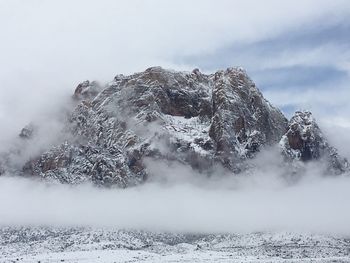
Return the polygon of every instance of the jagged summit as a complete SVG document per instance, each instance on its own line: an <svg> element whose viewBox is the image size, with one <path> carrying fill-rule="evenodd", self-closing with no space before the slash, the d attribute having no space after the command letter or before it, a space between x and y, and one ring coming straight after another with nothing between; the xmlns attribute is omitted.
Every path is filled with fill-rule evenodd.
<svg viewBox="0 0 350 263"><path fill-rule="evenodd" d="M305 161L315 159L329 153L330 146L324 146L324 141L314 134L321 135L317 125L308 125L307 113L298 113L289 123L280 110L274 107L266 100L245 71L241 68L230 68L218 71L213 74L203 74L197 68L190 72L178 72L157 67L151 67L144 71L127 76L118 75L106 87L101 87L94 82L85 81L76 88L73 98L77 101L77 106L67 118L65 129L66 136L61 143L28 160L23 167L18 169L20 173L58 180L63 183L77 183L91 181L99 185L116 185L123 187L140 183L147 179L149 172L144 162L145 158L156 160L181 162L205 174L212 174L214 165L221 165L234 174L246 169L245 160L254 158L263 146L280 144L286 157L295 160ZM338 155L330 155L332 160L340 160Z"/></svg>
<svg viewBox="0 0 350 263"><path fill-rule="evenodd" d="M347 160L339 156L336 149L329 144L313 117L311 112L307 111L297 111L289 122L286 134L282 136L280 143L281 148L284 155L287 159L292 160L310 161L324 159L322 160L328 163L328 171L336 173L342 173L349 169L349 164Z"/></svg>

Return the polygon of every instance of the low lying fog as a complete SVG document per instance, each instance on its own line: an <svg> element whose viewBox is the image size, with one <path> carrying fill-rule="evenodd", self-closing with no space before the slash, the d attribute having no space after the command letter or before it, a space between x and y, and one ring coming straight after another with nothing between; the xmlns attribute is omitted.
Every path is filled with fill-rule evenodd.
<svg viewBox="0 0 350 263"><path fill-rule="evenodd" d="M90 185L72 186L45 183L28 179L8 176L0 177L0 225L7 225L91 226L149 230L154 231L217 233L245 233L255 231L295 231L346 235L350 235L350 212L348 203L350 199L350 176L331 177L327 176L319 176L317 167L310 165L305 176L296 183L292 184L281 178L277 167L261 168L253 174L240 177L223 175L207 179L200 178L188 168L174 164L170 166L148 162L149 169L158 170L149 182L141 186L125 189L100 189Z"/></svg>

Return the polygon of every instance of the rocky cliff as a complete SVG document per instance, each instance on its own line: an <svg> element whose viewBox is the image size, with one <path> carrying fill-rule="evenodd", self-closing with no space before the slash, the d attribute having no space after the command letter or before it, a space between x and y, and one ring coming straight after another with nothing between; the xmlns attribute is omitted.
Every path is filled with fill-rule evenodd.
<svg viewBox="0 0 350 263"><path fill-rule="evenodd" d="M148 158L165 161L175 161L191 167L204 175L210 175L216 165L222 166L233 174L246 169L245 160L254 158L263 147L280 144L282 153L287 161L298 161L303 162L325 158L330 168L340 173L348 169L347 161L339 157L335 149L328 145L316 123L308 112L297 112L289 123L282 113L267 101L242 68L230 68L207 75L196 69L191 72L176 72L153 66L142 72L128 76L118 75L106 87L100 87L94 82L86 81L78 85L73 96L77 105L67 118L61 143L26 161L22 168L17 167L18 173L57 180L63 183L77 183L91 181L98 185L108 186L115 185L121 187L138 184L146 180L149 175L144 161ZM31 125L20 132L22 139L30 141L35 134ZM6 166L3 161L0 172L4 173Z"/></svg>
<svg viewBox="0 0 350 263"><path fill-rule="evenodd" d="M306 162L314 160L320 161L326 164L327 172L331 173L340 174L350 169L348 161L340 156L335 148L330 145L319 127L309 111L297 111L288 124L287 132L282 137L280 143L282 153L286 158L286 160L293 161L299 161Z"/></svg>

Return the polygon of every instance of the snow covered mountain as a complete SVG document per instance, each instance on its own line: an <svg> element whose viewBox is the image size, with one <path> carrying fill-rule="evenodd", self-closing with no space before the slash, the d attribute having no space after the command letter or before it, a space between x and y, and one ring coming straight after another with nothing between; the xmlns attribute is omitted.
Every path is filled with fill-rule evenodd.
<svg viewBox="0 0 350 263"><path fill-rule="evenodd" d="M101 87L95 82L86 81L78 85L72 99L76 104L74 110L68 114L57 144L49 147L35 156L27 156L23 154L25 147L30 147L40 127L33 125L26 126L20 133L21 142L10 153L3 153L0 162L0 175L7 172L56 180L62 183L76 184L88 181L103 186L114 186L125 187L142 183L150 176L145 160L149 159L167 162L178 162L188 166L206 176L210 176L218 165L233 174L247 170L246 160L255 158L264 147L279 145L286 164L306 162L318 160L326 163L327 171L338 175L349 169L348 161L337 154L337 150L328 143L310 112L296 112L289 122L280 110L271 105L264 97L242 68L230 68L207 75L195 69L191 72L177 72L157 67L153 67L129 76L118 75L108 85Z"/></svg>

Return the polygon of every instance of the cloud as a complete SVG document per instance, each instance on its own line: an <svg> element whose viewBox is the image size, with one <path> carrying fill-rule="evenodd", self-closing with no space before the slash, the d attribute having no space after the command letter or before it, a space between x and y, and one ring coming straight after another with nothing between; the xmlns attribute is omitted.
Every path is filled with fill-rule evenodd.
<svg viewBox="0 0 350 263"><path fill-rule="evenodd" d="M269 165L269 173L259 173L249 177L228 177L219 179L190 178L196 176L191 171L184 169L167 169L166 176L171 181L154 180L142 186L125 189L100 189L88 185L77 186L54 185L22 178L0 177L0 225L88 226L107 227L157 231L201 233L248 233L258 231L291 231L335 234L350 236L348 225L350 214L344 207L344 201L349 199L350 177L319 177L315 167L309 167L307 176L301 182L287 187L284 180L276 180L277 173L276 166Z"/></svg>
<svg viewBox="0 0 350 263"><path fill-rule="evenodd" d="M116 73L132 73L154 65L178 69L189 69L199 66L203 66L202 62L183 60L184 57L195 56L203 58L209 54L215 54L210 57L211 69L241 64L245 65L254 78L256 69L281 65L281 61L290 66L299 63L305 63L305 52L296 54L291 52L277 56L270 55L269 45L276 49L276 41L270 42L278 37L279 49L288 46L285 39L291 39L295 43L316 38L325 44L331 35L335 42L348 43L348 38L341 37L347 28L337 26L347 20L350 10L348 0L324 1L308 0L297 4L293 1L230 1L226 0L214 1L144 1L137 0L127 1L47 1L31 0L29 1L0 1L0 29L2 33L2 40L0 46L0 121L6 128L1 134L2 142L7 141L9 137L38 115L44 116L48 110L55 107L71 94L77 84L86 79L96 79L103 82L111 80ZM334 57L333 61L342 61L343 68L348 68L346 61L338 59L340 53L329 52L327 48L309 56L308 60L316 63L327 54ZM236 53L225 50L215 59L217 52L232 45L239 48ZM256 56L255 49L266 56ZM313 35L316 27L318 33ZM331 50L339 50L337 46ZM47 120L53 116L48 114ZM291 37L286 37L291 32Z"/></svg>
<svg viewBox="0 0 350 263"><path fill-rule="evenodd" d="M135 1L49 1L30 0L32 1L0 1L0 28L2 33L0 71L0 119L6 128L2 130L1 138L8 138L9 134L14 134L29 121L66 102L68 97L79 82L86 79L111 80L116 73L131 73L155 64L178 69L189 69L195 66L201 66L208 70L212 70L237 64L245 66L252 77L263 90L269 90L271 86L280 85L279 90L267 93L274 103L284 107L293 102L298 97L290 95L293 90L301 89L306 90L306 96L300 96L302 100L308 99L311 104L315 91L321 88L318 82L338 81L327 86L328 91L323 97L322 104L331 92L332 85L339 86L338 82L349 70L349 38L348 34L350 5L346 0L330 1L307 0L297 4L293 1L233 1L223 0L214 2L209 0L195 1ZM332 95L332 107L345 97L345 82L339 96ZM292 86L286 92L286 86ZM293 101L286 101L287 96Z"/></svg>
<svg viewBox="0 0 350 263"><path fill-rule="evenodd" d="M77 84L86 79L96 79L103 82L111 80L116 73L132 73L146 68L152 65L159 65L176 69L190 69L198 65L192 62L179 61L179 58L191 55L202 56L234 43L244 45L265 41L292 29L301 28L306 24L322 19L331 23L342 21L350 11L348 1L324 1L308 0L297 4L293 1L282 1L271 0L262 2L258 1L234 1L222 0L213 2L208 0L194 1L142 1L138 0L126 1L53 1L48 2L36 0L29 1L0 1L0 28L2 35L0 50L0 88L1 122L9 124L11 131L3 139L39 114L54 106L58 98L70 95ZM217 69L223 65L214 60L213 68ZM228 65L236 64L237 60L231 60ZM250 60L246 55L245 60Z"/></svg>
<svg viewBox="0 0 350 263"><path fill-rule="evenodd" d="M10 226L97 227L182 233L246 233L268 231L287 231L350 236L348 225L350 218L350 212L344 208L344 200L350 199L350 175L330 176L322 174L323 170L319 163L309 163L304 165L305 172L301 178L286 177L286 168L279 163L282 157L275 148L268 148L261 152L251 163L255 168L244 174L233 176L217 166L214 174L208 177L193 170L188 166L175 162L156 161L149 159L145 163L150 176L149 180L142 185L123 189L109 189L95 187L89 184L81 185L66 185L29 178L8 175L0 177L0 226Z"/></svg>
<svg viewBox="0 0 350 263"><path fill-rule="evenodd" d="M267 99L281 108L288 117L298 109L311 109L320 121L338 116L343 119L347 119L350 112L347 99L350 95L349 90L350 74L349 67L350 56L349 49L349 38L348 31L350 22L345 16L340 19L322 18L313 17L310 21L303 21L302 27L296 23L291 28L285 27L283 32L248 43L233 42L210 53L178 58L189 63L197 64L209 71L217 68L229 66L233 63L245 67L251 77L262 91Z"/></svg>

